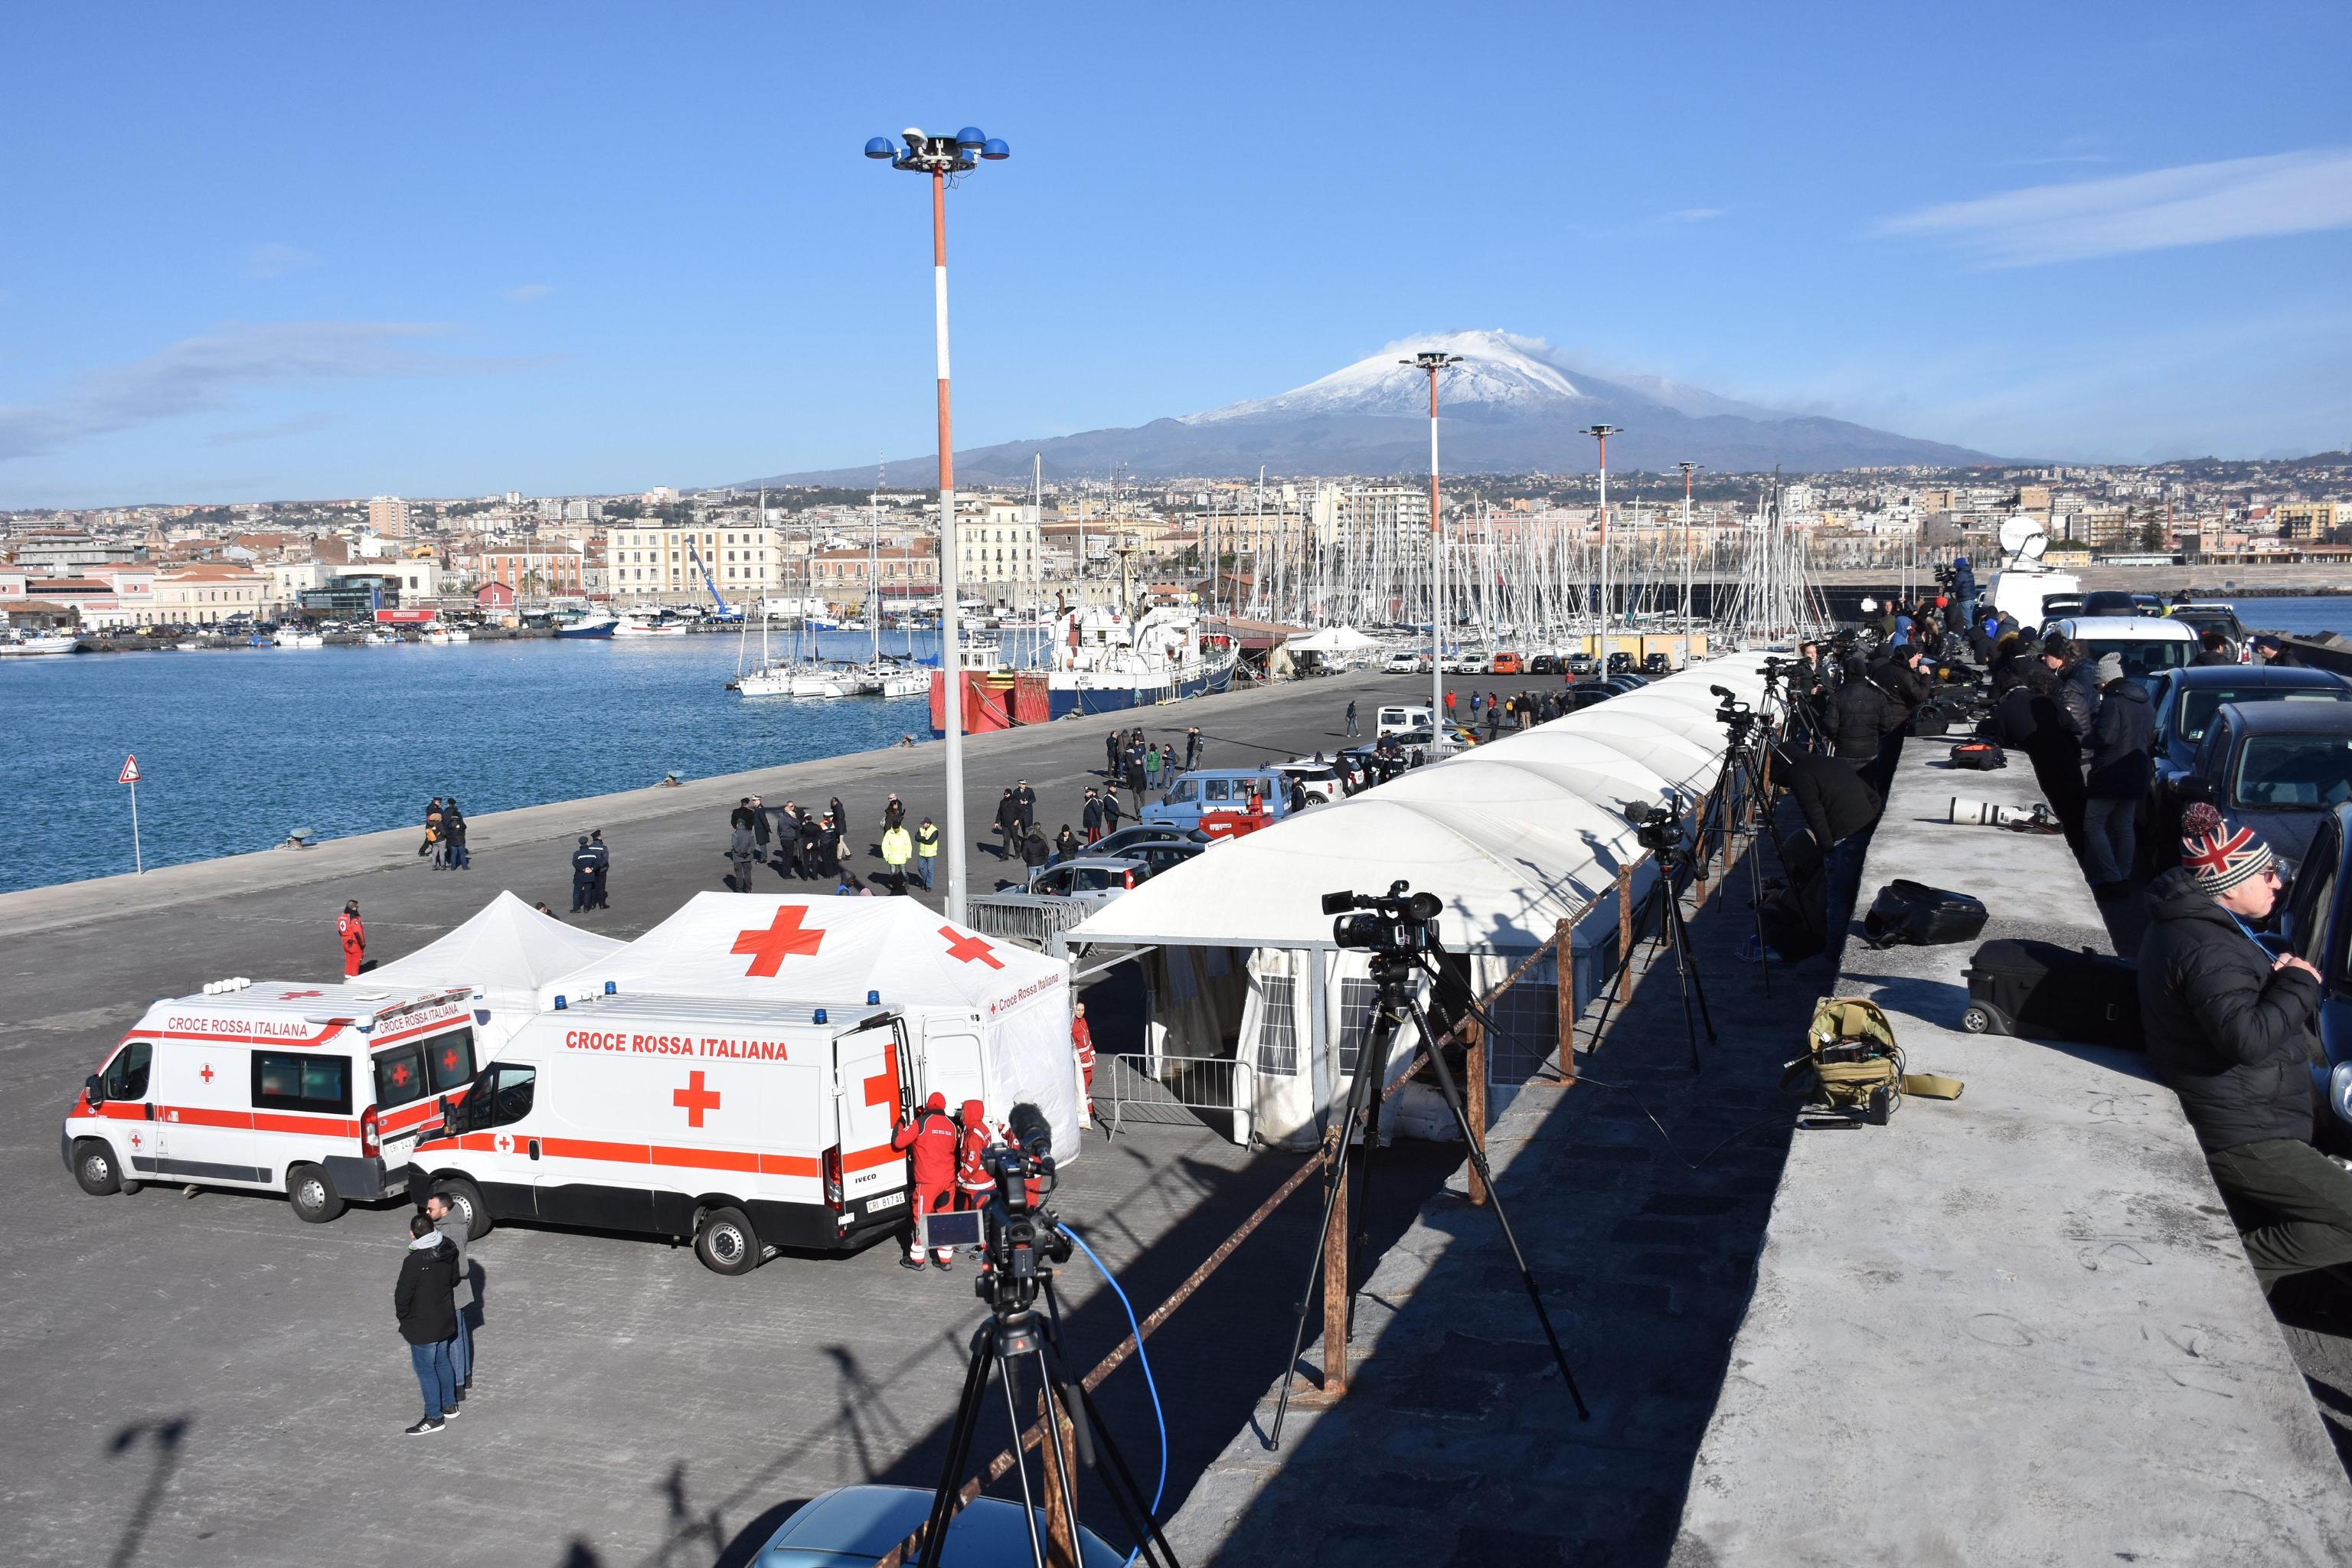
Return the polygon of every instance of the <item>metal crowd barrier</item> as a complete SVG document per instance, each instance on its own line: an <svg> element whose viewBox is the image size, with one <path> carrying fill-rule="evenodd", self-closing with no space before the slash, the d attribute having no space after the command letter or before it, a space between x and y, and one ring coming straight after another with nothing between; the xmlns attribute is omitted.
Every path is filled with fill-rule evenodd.
<svg viewBox="0 0 2352 1568"><path fill-rule="evenodd" d="M1233 1058L1117 1054L1102 1058L1107 1073L1098 1068L1094 1095L1098 1117L1116 1137L1127 1122L1173 1125L1200 1125L1244 1146L1252 1142L1255 1100L1251 1065Z"/></svg>

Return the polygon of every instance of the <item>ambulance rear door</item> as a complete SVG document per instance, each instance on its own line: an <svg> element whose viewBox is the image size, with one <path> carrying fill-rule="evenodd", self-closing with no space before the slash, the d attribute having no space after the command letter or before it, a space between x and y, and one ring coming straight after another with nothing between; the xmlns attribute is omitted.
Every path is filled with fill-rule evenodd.
<svg viewBox="0 0 2352 1568"><path fill-rule="evenodd" d="M943 1013L922 1019L922 1047L919 1087L924 1098L933 1091L944 1095L950 1112L960 1114L966 1100L985 1100L979 1025L970 1013ZM1008 1108L996 1108L1001 1113Z"/></svg>
<svg viewBox="0 0 2352 1568"><path fill-rule="evenodd" d="M409 1161L418 1137L438 1134L441 1100L462 1100L474 1077L476 1067L471 1026L463 1024L440 1033L404 1039L375 1050L372 1057L373 1103L378 1107L383 1156L387 1166L396 1169Z"/></svg>
<svg viewBox="0 0 2352 1568"><path fill-rule="evenodd" d="M891 1145L901 1115L908 1084L899 1024L891 1018L834 1040L834 1103L835 1110L835 1142L841 1163L845 1210L880 1193L907 1186L905 1155Z"/></svg>

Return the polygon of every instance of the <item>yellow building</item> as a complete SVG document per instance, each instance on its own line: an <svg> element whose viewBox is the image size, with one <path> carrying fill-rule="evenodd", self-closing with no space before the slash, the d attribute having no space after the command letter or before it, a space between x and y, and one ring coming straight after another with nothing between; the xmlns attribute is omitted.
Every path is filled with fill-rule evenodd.
<svg viewBox="0 0 2352 1568"><path fill-rule="evenodd" d="M2329 500L2281 502L2273 507L2272 516L2281 538L2292 541L2317 542L2331 539L2335 530L2346 521L2346 503Z"/></svg>
<svg viewBox="0 0 2352 1568"><path fill-rule="evenodd" d="M240 567L208 564L195 564L157 574L152 587L153 617L160 623L180 625L217 625L241 614L259 620L268 604L269 578Z"/></svg>

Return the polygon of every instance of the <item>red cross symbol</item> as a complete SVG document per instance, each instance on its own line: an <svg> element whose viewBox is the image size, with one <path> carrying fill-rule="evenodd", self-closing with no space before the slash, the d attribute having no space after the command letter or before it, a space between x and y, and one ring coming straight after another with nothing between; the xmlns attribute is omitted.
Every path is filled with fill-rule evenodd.
<svg viewBox="0 0 2352 1568"><path fill-rule="evenodd" d="M454 1048L445 1049L441 1060L441 1064L445 1070L453 1071L457 1068L458 1057Z"/></svg>
<svg viewBox="0 0 2352 1568"><path fill-rule="evenodd" d="M131 1136L130 1142L135 1150L142 1146L142 1140L140 1134L134 1133Z"/></svg>
<svg viewBox="0 0 2352 1568"><path fill-rule="evenodd" d="M673 1104L688 1111L689 1127L698 1129L704 1126L703 1117L706 1110L715 1110L719 1106L721 1098L718 1091L708 1089L705 1085L705 1073L698 1068L690 1072L689 1087L674 1091Z"/></svg>
<svg viewBox="0 0 2352 1568"><path fill-rule="evenodd" d="M279 1000L289 1000L321 997L324 992L317 990L290 991L280 994Z"/></svg>
<svg viewBox="0 0 2352 1568"><path fill-rule="evenodd" d="M395 1063L391 1075L392 1080L395 1086L404 1087L409 1074L409 1069L405 1062Z"/></svg>
<svg viewBox="0 0 2352 1568"><path fill-rule="evenodd" d="M730 950L731 953L751 955L752 961L745 973L747 977L775 977L784 958L797 954L814 955L819 951L824 931L803 927L806 909L797 905L779 907L770 928L749 930L740 932Z"/></svg>
<svg viewBox="0 0 2352 1568"><path fill-rule="evenodd" d="M947 954L965 963L979 961L992 969L1003 970L1004 963L993 956L992 945L977 935L960 936L952 926L943 925L938 933L948 939Z"/></svg>
<svg viewBox="0 0 2352 1568"><path fill-rule="evenodd" d="M215 1075L207 1063L201 1068L200 1076L208 1086Z"/></svg>
<svg viewBox="0 0 2352 1568"><path fill-rule="evenodd" d="M883 1071L864 1079L865 1103L868 1106L894 1105L897 1099L898 1075L895 1044L885 1045Z"/></svg>

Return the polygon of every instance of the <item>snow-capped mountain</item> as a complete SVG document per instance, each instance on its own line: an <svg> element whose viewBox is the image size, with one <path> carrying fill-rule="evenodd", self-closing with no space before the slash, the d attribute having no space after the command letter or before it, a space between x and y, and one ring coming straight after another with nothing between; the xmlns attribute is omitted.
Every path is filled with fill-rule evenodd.
<svg viewBox="0 0 2352 1568"><path fill-rule="evenodd" d="M1139 479L1254 474L1399 475L1427 472L1428 386L1425 373L1404 361L1427 349L1462 356L1440 374L1444 467L1454 473L1591 470L1596 446L1580 430L1598 422L1620 426L1611 444L1612 468L1664 472L1685 459L1720 472L1762 470L1780 464L1791 472L1898 465L1957 466L1990 460L1984 454L1829 418L1787 414L1647 374L1597 375L1563 362L1543 341L1498 331L1457 331L1402 339L1336 372L1287 392L1125 429L1102 430L958 451L958 475L979 484L1024 481L1037 455L1049 475L1101 475L1119 462ZM857 485L870 482L870 466L744 482ZM935 483L936 461L925 457L888 464L894 482Z"/></svg>
<svg viewBox="0 0 2352 1568"><path fill-rule="evenodd" d="M1562 371L1541 357L1543 343L1496 331L1465 331L1405 339L1310 384L1272 397L1249 400L1180 418L1180 423L1195 426L1236 420L1341 414L1384 415L1427 417L1427 374L1409 361L1424 351L1459 355L1460 362L1440 373L1441 412L1458 417L1537 414L1585 396Z"/></svg>

